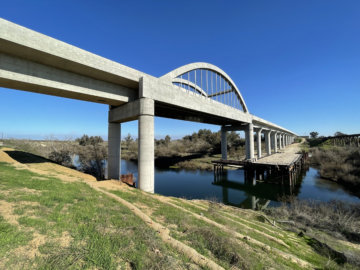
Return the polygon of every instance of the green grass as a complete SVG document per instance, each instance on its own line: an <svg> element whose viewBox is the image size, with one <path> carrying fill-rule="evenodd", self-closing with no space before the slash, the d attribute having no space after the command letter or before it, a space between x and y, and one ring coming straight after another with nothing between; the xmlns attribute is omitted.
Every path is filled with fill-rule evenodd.
<svg viewBox="0 0 360 270"><path fill-rule="evenodd" d="M27 170L18 170L5 163L0 163L0 199L12 205L12 213L19 225L10 224L7 220L0 216L0 268L10 269L14 268L29 269L116 269L120 268L145 269L188 269L190 264L189 259L176 251L160 239L156 232L119 202L81 182L64 182L56 178L40 176ZM301 269L298 265L284 259L275 252L269 252L245 239L236 238L232 233L198 218L186 211L162 202L153 195L144 193L136 189L124 189L111 192L141 208L145 206L151 210L148 214L155 221L169 228L171 236L193 248L199 253L211 259L226 269L233 267L241 269L262 269L266 268L283 269ZM305 238L298 237L293 233L287 232L260 221L256 212L231 208L213 203L207 204L199 203L204 209L199 208L181 199L171 198L172 203L192 212L212 220L242 234L307 261L319 268L339 268L338 264L331 262L327 258L314 252ZM27 252L16 254L16 250L21 246L26 251L31 240L35 240L40 234L45 240L38 245L38 256L31 258L27 256ZM284 240L290 247L286 248L258 233L243 226L240 223Z"/></svg>
<svg viewBox="0 0 360 270"><path fill-rule="evenodd" d="M27 232L25 232L21 230L14 225L12 225L6 222L2 216L0 216L0 256L5 256L6 252L17 247L25 244L28 243L31 238L31 234Z"/></svg>
<svg viewBox="0 0 360 270"><path fill-rule="evenodd" d="M243 269L262 269L265 267L272 267L279 268L278 264L292 269L296 269L297 265L278 257L275 253L269 257L260 247L248 244L246 240L240 239L235 240L233 235L229 232L225 232L219 228L202 220L196 218L192 214L162 202L149 195L147 195L137 190L131 190L131 192L121 191L113 191L111 192L135 204L140 203L140 207L142 204L151 205L152 211L151 218L161 223L165 226L171 228L171 236L180 241L186 243L193 248L199 253L210 258L226 269L228 269L234 266ZM245 234L236 224L223 222L219 216L219 218L207 211L201 210L195 207L185 203L181 200L176 198L172 198L173 203L200 215L203 215L221 224L230 225L229 228ZM262 242L278 248L278 244L272 242L262 236L252 232L246 232L247 235ZM322 263L326 260L320 257L320 261L316 260L317 264ZM253 250L244 249L244 245ZM312 254L318 258L317 254ZM259 256L262 258L260 261Z"/></svg>
<svg viewBox="0 0 360 270"><path fill-rule="evenodd" d="M92 189L84 183L65 183L55 178L48 177L47 180L38 180L31 177L40 176L26 170L16 170L11 166L0 162L0 183L4 190L11 191L7 196L2 196L2 200L15 204L13 214L18 215L17 219L19 226L11 225L2 218L0 220L0 261L6 261L6 268L31 268L35 265L40 269L86 269L90 268L105 269L115 269L119 266L123 267L127 265L137 269L151 269L172 268L176 265L181 267L188 263L187 259L179 255L170 247L163 243L153 230L126 208L117 202ZM46 236L46 242L38 248L42 255L30 260L23 254L13 254L14 249L20 246L26 246L34 236L34 231ZM59 240L64 232L68 233L71 237L71 241L65 246L60 245ZM24 188L32 189L37 192L24 192Z"/></svg>

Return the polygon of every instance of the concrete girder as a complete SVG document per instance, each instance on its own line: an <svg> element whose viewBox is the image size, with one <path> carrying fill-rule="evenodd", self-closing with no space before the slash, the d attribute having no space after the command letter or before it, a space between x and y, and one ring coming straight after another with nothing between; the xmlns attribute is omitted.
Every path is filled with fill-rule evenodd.
<svg viewBox="0 0 360 270"><path fill-rule="evenodd" d="M153 110L154 110L153 105L154 101L150 99L145 98L141 98L132 102L127 103L121 106L113 108L110 109L109 114L109 122L120 123L136 120L141 115L150 115L154 113Z"/></svg>
<svg viewBox="0 0 360 270"><path fill-rule="evenodd" d="M2 87L28 91L57 96L113 105L119 105L134 99L136 92L133 90L122 86L88 77L49 66L44 65L24 59L1 53L0 54L0 86Z"/></svg>
<svg viewBox="0 0 360 270"><path fill-rule="evenodd" d="M189 111L203 115L202 121L206 123L210 123L214 124L214 118L218 118L218 124L222 125L227 122L231 122L240 124L243 123L251 123L251 115L216 101L194 93L173 85L172 83L167 81L144 77L143 80L144 81L143 85L147 87L142 88L140 82L140 97L146 97L154 100L158 103L169 105L169 108L181 108L184 112ZM180 120L181 115L179 118L173 117Z"/></svg>
<svg viewBox="0 0 360 270"><path fill-rule="evenodd" d="M66 43L0 18L0 52L36 62L44 65L66 70L70 72L105 81L120 85L137 90L139 79L147 74L120 64L105 58L76 47Z"/></svg>

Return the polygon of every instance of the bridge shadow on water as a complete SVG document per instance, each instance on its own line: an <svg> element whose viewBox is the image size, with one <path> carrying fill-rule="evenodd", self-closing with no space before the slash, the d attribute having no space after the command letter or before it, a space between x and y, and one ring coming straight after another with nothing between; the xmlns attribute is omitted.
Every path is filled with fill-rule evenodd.
<svg viewBox="0 0 360 270"><path fill-rule="evenodd" d="M269 204L276 205L287 198L292 197L297 197L300 191L302 182L307 172L308 168L305 168L300 171L296 178L295 184L291 185L276 183L277 179L269 176L263 175L263 180L246 179L245 175L242 179L230 179L228 171L224 170L221 174L214 174L214 182L211 184L222 187L222 200L224 204L242 208L259 209L265 209ZM242 191L245 195L245 199L240 202L233 203L230 194L232 190Z"/></svg>
<svg viewBox="0 0 360 270"><path fill-rule="evenodd" d="M45 158L29 153L21 151L5 151L10 157L18 162L25 164L36 163L42 163L49 162L54 163L54 162Z"/></svg>

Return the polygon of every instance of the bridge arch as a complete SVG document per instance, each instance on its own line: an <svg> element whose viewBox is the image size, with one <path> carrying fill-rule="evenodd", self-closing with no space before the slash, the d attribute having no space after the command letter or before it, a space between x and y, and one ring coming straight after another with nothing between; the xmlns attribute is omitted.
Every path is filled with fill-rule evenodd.
<svg viewBox="0 0 360 270"><path fill-rule="evenodd" d="M196 93L208 98L212 99L238 109L246 113L249 113L245 102L238 88L229 75L224 72L223 70L216 66L208 63L201 62L197 62L182 66L162 76L161 79L169 81L174 85Z"/></svg>

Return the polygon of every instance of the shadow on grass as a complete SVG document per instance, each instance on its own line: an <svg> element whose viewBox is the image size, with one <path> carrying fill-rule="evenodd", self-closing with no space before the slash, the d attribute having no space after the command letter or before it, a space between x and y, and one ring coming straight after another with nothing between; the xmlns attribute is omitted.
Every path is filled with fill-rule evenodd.
<svg viewBox="0 0 360 270"><path fill-rule="evenodd" d="M21 151L5 151L10 157L17 161L21 163L27 164L28 163L43 163L48 162L55 163L52 161L39 156Z"/></svg>

